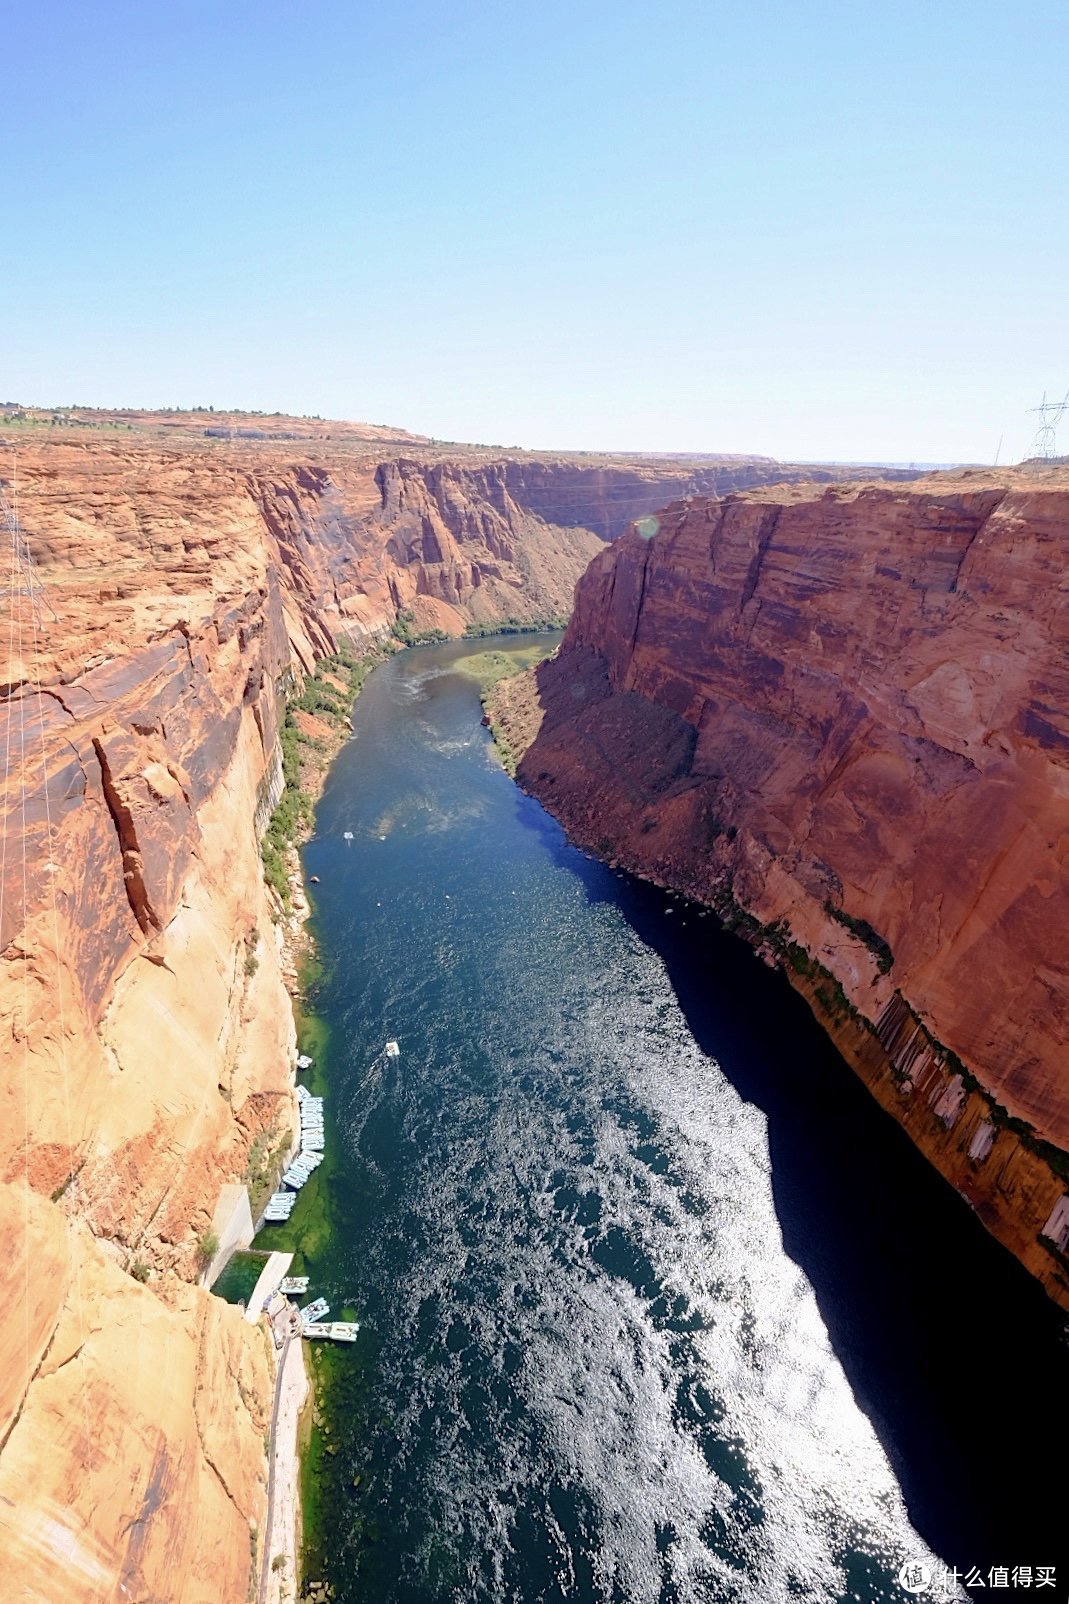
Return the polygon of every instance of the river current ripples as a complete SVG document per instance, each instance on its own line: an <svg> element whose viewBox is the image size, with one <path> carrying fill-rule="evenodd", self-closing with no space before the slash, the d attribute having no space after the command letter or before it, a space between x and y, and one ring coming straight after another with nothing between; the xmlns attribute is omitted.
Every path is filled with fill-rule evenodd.
<svg viewBox="0 0 1069 1604"><path fill-rule="evenodd" d="M868 1261L893 1215L844 1224L847 1245L828 1239L856 1177L829 1175L830 1143L777 1175L775 1152L819 1139L820 1119L795 1087L781 1107L779 1087L805 1075L807 1055L830 1056L782 981L686 906L617 876L566 845L556 825L499 770L479 721L477 685L454 669L479 643L403 653L371 676L322 801L305 868L319 875L315 918L326 967L315 1004L330 1027L327 1099L334 1164L331 1243L315 1264L316 1289L359 1313L360 1345L331 1357L332 1376L354 1367L324 1403L337 1451L324 1472L315 1555L343 1601L559 1601L752 1604L908 1598L896 1579L903 1561L971 1563L969 1516L968 1488L935 1507L927 1490L953 1460L952 1421L930 1426L937 1475L910 1466L925 1438L924 1400L903 1396L908 1425L896 1427L893 1400L922 1364L905 1334L902 1374L879 1340L867 1361L864 1313L880 1280ZM852 1139L876 1146L875 1182L907 1165L906 1191L919 1171L898 1133L837 1063L814 1086L817 1099L846 1086ZM1020 1283L942 1182L924 1172L927 1194L992 1273ZM1051 1365L1059 1356L1043 1299L1027 1306ZM400 1040L398 1060L376 1057L387 1035ZM923 1372L938 1391L936 1342ZM761 1017L788 1019L762 1037Z"/></svg>

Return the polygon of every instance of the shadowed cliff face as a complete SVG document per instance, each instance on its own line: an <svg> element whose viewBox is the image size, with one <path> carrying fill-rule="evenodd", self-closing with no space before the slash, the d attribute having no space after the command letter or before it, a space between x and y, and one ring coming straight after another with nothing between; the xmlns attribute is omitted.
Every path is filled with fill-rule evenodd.
<svg viewBox="0 0 1069 1604"><path fill-rule="evenodd" d="M1042 1234L1067 1187L1054 1148L1069 1149L1069 978L1064 953L1069 932L1069 723L1069 619L1062 596L1069 525L1069 487L1059 475L988 482L975 475L907 490L874 487L758 494L670 506L650 539L633 532L595 559L578 587L573 618L557 659L497 693L495 712L514 751L527 749L518 776L586 845L719 908L791 974L863 1077L991 1227L1068 1306L1069 1263Z"/></svg>

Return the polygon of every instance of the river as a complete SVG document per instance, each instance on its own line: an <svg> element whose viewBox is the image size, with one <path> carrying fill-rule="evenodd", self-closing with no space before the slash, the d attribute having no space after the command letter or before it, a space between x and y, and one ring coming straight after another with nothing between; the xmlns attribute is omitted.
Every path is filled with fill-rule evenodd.
<svg viewBox="0 0 1069 1604"><path fill-rule="evenodd" d="M332 768L305 854L324 969L314 989L331 1153L290 1228L317 1291L362 1321L355 1347L316 1352L324 1425L309 1462L310 1575L331 1581L342 1604L465 1604L875 1601L908 1598L895 1578L905 1559L977 1567L1054 1564L1059 1492L1048 1465L1067 1436L1062 1319L860 1087L783 980L696 910L586 858L499 767L480 718L477 683L456 669L472 652L530 644L511 638L405 651L372 674L355 708L354 733ZM397 1060L380 1055L388 1036L401 1044Z"/></svg>

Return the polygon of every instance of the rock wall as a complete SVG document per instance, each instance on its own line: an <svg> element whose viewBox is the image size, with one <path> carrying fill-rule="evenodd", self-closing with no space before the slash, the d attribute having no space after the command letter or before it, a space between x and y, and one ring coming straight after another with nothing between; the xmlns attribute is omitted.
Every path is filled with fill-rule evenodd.
<svg viewBox="0 0 1069 1604"><path fill-rule="evenodd" d="M58 1209L19 1182L0 1187L0 1279L5 1317L0 1327L0 1538L5 1596L35 1604L120 1598L182 1600L194 1604L246 1600L253 1536L250 1523L262 1519L264 1436L268 1421L272 1367L264 1333L245 1324L238 1310L178 1282L154 1289L137 1285L104 1255L82 1227L69 1228Z"/></svg>
<svg viewBox="0 0 1069 1604"><path fill-rule="evenodd" d="M1060 1228L1069 1173L1069 967L1064 956L1069 935L1069 613L1064 598L1069 476L1056 472L939 477L909 490L870 486L759 492L675 505L595 558L579 586L572 620L556 660L498 691L494 712L514 752L525 751L518 776L586 846L714 906L789 974L884 1105L1056 1299L1069 1308L1069 1265Z"/></svg>
<svg viewBox="0 0 1069 1604"><path fill-rule="evenodd" d="M258 789L274 763L281 685L291 660L280 586L263 549L239 552L187 522L154 561L152 539L129 509L110 501L90 542L84 523L49 522L30 491L22 502L35 560L32 581L17 571L9 611L8 693L1 705L0 1026L5 1043L0 1136L0 1258L6 1283L0 1337L5 1353L5 1412L0 1424L0 1546L7 1589L25 1600L140 1598L243 1601L265 1498L264 1439L272 1368L262 1334L192 1283L221 1183L241 1178L253 1139L291 1126L293 1030L253 824Z"/></svg>
<svg viewBox="0 0 1069 1604"><path fill-rule="evenodd" d="M241 1180L256 1137L283 1135L292 1122L293 1025L280 967L280 939L258 860L258 833L279 793L278 729L286 690L339 641L382 637L402 614L419 630L564 613L576 579L607 536L677 491L769 478L777 466L758 459L688 465L515 460L402 446L405 455L384 455L375 434L314 441L305 429L240 441L160 437L140 439L128 417L78 419L84 430L23 440L5 493L25 534L25 547L7 541L6 652L0 683L0 1039L0 1265L7 1293L1 1306L0 1559L8 1593L41 1604L135 1597L227 1604L245 1601L263 1505L270 1363L260 1334L193 1285L221 1184Z"/></svg>

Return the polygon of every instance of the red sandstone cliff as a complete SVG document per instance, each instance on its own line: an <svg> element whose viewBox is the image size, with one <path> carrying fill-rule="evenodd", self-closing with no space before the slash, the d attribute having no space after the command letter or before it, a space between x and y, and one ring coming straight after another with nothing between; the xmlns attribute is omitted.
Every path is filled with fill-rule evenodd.
<svg viewBox="0 0 1069 1604"><path fill-rule="evenodd" d="M565 612L576 579L603 541L674 494L764 482L781 470L761 458L690 463L507 458L301 420L258 420L254 439L228 437L247 424L223 419L224 439L193 431L188 417L157 421L143 436L136 415L70 417L14 437L17 448L18 508L35 578L10 571L0 703L2 854L0 861L0 1253L5 1295L0 1306L0 1560L7 1592L43 1604L134 1597L217 1604L244 1601L265 1497L264 1438L271 1368L261 1333L194 1286L198 1239L209 1226L221 1183L240 1179L257 1136L283 1134L291 1121L292 1019L281 981L279 940L261 872L257 834L278 792L277 732L286 688L339 640L385 635L401 613L422 630Z"/></svg>
<svg viewBox="0 0 1069 1604"><path fill-rule="evenodd" d="M597 556L578 586L574 614L556 661L499 690L495 711L514 752L526 749L518 776L585 845L717 907L783 965L878 1097L1056 1299L1069 1307L1069 1265L1061 1222L1069 1145L1069 734L1068 477L1050 472L989 478L978 472L906 489L874 487L759 492L674 505L661 514L651 539L634 532Z"/></svg>
<svg viewBox="0 0 1069 1604"><path fill-rule="evenodd" d="M253 1138L291 1125L292 1030L252 820L272 774L281 682L291 666L291 636L310 655L297 613L287 620L278 570L266 544L236 540L247 497L198 507L196 477L186 472L169 503L143 488L128 464L126 481L76 460L69 478L55 456L39 465L23 459L20 510L34 559L34 595L23 572L10 573L0 747L4 754L0 880L0 1027L5 1042L0 1130L3 1395L0 1416L0 1545L6 1589L29 1600L167 1597L195 1604L246 1597L254 1528L262 1523L271 1368L263 1335L191 1283L222 1182L241 1178ZM259 963L252 975L243 960L255 938Z"/></svg>

